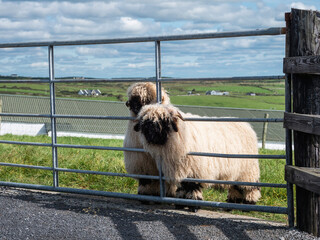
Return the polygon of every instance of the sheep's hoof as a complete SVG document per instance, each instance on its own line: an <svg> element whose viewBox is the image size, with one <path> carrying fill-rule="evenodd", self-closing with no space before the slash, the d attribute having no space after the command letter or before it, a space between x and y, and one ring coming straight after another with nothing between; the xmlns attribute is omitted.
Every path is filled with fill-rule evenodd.
<svg viewBox="0 0 320 240"><path fill-rule="evenodd" d="M194 213L199 212L197 211L201 208L197 206L189 206L188 209L189 207L189 211Z"/></svg>
<svg viewBox="0 0 320 240"><path fill-rule="evenodd" d="M243 203L243 199L239 198L233 198L235 199L228 198L226 201L229 203Z"/></svg>
<svg viewBox="0 0 320 240"><path fill-rule="evenodd" d="M189 211L192 212L196 213L196 212L201 208L197 206L193 206L179 205L175 205L175 209L179 210L183 209L188 208Z"/></svg>
<svg viewBox="0 0 320 240"><path fill-rule="evenodd" d="M257 203L253 201L248 201L244 200L243 203L246 204L255 205Z"/></svg>
<svg viewBox="0 0 320 240"><path fill-rule="evenodd" d="M221 208L221 211L227 212L231 212L233 210L229 208Z"/></svg>
<svg viewBox="0 0 320 240"><path fill-rule="evenodd" d="M180 210L185 208L187 206L181 205L175 205L175 209Z"/></svg>

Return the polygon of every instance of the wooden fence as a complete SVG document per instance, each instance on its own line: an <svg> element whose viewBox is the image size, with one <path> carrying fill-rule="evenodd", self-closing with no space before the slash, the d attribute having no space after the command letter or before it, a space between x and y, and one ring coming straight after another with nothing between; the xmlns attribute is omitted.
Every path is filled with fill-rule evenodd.
<svg viewBox="0 0 320 240"><path fill-rule="evenodd" d="M287 31L286 52L286 56L283 68L287 78L290 81L292 94L292 111L284 114L284 127L293 131L294 143L294 158L295 166L286 166L285 173L286 180L296 185L296 200L297 228L303 231L309 232L316 236L320 237L320 141L320 56L320 13L315 11L309 11L292 9L291 13L286 14Z"/></svg>

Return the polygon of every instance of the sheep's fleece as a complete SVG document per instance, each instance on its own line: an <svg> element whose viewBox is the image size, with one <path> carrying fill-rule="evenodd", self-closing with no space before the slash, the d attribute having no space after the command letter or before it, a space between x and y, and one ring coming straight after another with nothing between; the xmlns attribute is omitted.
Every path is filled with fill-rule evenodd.
<svg viewBox="0 0 320 240"><path fill-rule="evenodd" d="M199 184L191 183L188 185L180 183L182 179L186 178L209 179L248 182L258 182L260 175L259 164L258 159L242 159L230 158L208 157L188 155L189 152L203 152L229 154L258 154L258 147L256 134L249 123L235 122L216 122L194 121L185 121L184 118L191 117L200 117L192 114L186 114L170 104L167 105L157 104L143 106L138 115L139 122L135 125L135 130L141 133L139 142L157 163L162 165L163 173L170 185L167 194L179 197L194 199L202 199L202 187L208 187L208 184ZM256 203L261 196L259 188L248 186L225 186L229 188L228 202Z"/></svg>

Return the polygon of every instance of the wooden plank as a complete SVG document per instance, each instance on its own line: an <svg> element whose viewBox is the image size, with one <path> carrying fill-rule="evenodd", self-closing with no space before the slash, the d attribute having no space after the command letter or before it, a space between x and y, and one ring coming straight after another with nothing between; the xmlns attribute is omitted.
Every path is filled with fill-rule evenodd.
<svg viewBox="0 0 320 240"><path fill-rule="evenodd" d="M315 55L317 56L308 56L292 57L284 58L283 61L283 72L286 73L308 74L316 73L320 73L320 55Z"/></svg>
<svg viewBox="0 0 320 240"><path fill-rule="evenodd" d="M291 166L287 165L285 168L285 180L298 186L304 189L317 194L320 194L320 168L307 168L303 167Z"/></svg>
<svg viewBox="0 0 320 240"><path fill-rule="evenodd" d="M285 111L284 116L284 128L287 128L292 130L306 133L310 134L319 135L320 137L320 116L318 115L303 114L293 113L286 113Z"/></svg>

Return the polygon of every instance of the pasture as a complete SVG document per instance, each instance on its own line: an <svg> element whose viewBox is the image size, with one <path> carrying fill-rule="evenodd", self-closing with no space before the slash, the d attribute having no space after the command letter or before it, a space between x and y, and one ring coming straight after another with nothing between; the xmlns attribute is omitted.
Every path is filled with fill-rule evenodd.
<svg viewBox="0 0 320 240"><path fill-rule="evenodd" d="M189 105L238 108L266 109L271 110L284 110L284 80L266 80L262 81L220 81L210 82L206 81L188 82L165 82L161 85L169 92L173 104L182 105ZM127 100L126 91L130 83L109 83L104 82L100 83L59 83L55 85L56 91L56 96L62 98L70 98L91 100L121 101L123 102ZM49 96L49 84L40 84L6 83L0 85L0 94L9 94L39 96ZM78 95L79 89L98 89L102 92L102 96L82 96ZM209 96L205 94L208 90L225 91L231 93L227 96ZM194 95L187 95L188 92L193 90ZM248 93L255 93L257 96L249 96Z"/></svg>

